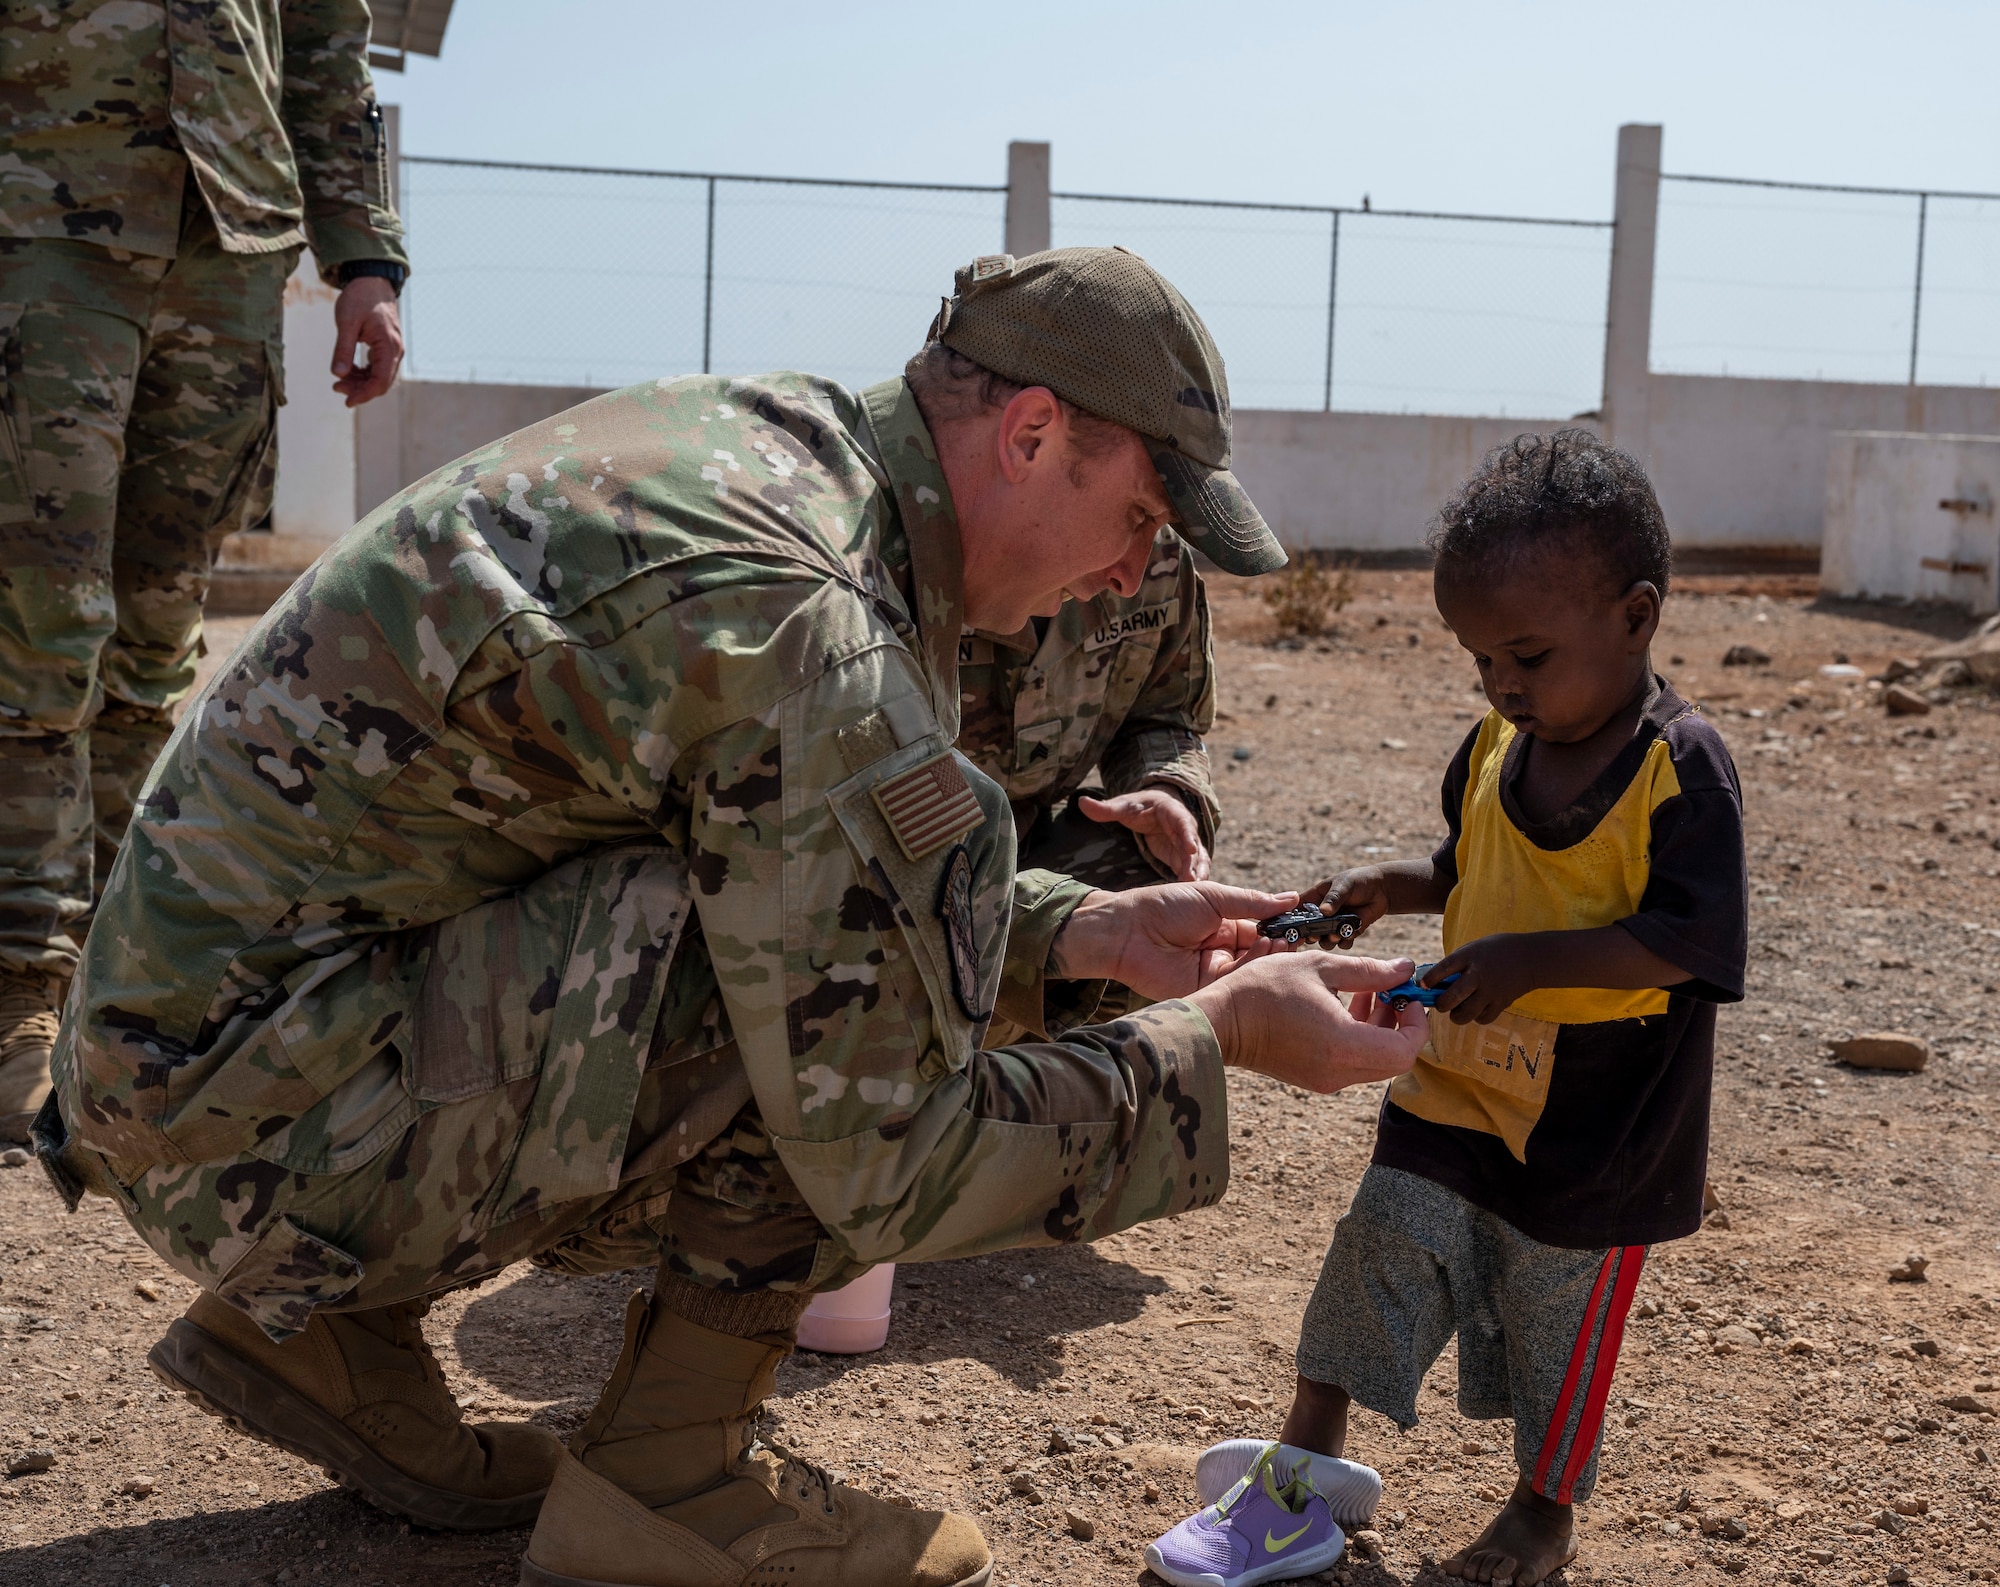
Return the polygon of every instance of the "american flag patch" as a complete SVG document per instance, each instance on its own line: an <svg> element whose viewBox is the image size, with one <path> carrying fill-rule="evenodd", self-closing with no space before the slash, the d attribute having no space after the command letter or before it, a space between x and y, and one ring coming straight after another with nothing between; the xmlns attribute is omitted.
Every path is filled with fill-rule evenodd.
<svg viewBox="0 0 2000 1587"><path fill-rule="evenodd" d="M950 751L945 752L877 785L871 794L907 860L914 862L982 823L985 815Z"/></svg>

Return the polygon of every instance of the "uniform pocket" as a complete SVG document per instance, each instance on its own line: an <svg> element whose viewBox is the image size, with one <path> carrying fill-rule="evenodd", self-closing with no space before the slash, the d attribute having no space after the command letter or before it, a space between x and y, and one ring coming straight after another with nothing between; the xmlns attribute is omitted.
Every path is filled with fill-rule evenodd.
<svg viewBox="0 0 2000 1587"><path fill-rule="evenodd" d="M264 390L259 424L239 455L236 468L220 497L210 529L210 544L227 535L263 525L269 517L274 497L277 463L277 408L284 402L282 349L273 341L262 343Z"/></svg>
<svg viewBox="0 0 2000 1587"><path fill-rule="evenodd" d="M0 523L28 522L34 519L33 499L28 484L25 463L26 443L18 410L18 393L22 362L20 324L27 307L22 303L0 303Z"/></svg>
<svg viewBox="0 0 2000 1587"><path fill-rule="evenodd" d="M228 1271L216 1288L217 1295L252 1318L272 1340L280 1342L305 1328L314 1309L341 1301L360 1284L364 1266L352 1256L280 1216Z"/></svg>

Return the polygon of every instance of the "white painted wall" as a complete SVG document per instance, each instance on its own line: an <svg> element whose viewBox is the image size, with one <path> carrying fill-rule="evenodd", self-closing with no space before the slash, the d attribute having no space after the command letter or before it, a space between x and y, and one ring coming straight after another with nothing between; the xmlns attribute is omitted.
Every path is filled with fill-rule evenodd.
<svg viewBox="0 0 2000 1587"><path fill-rule="evenodd" d="M338 538L355 520L356 439L352 413L332 386L329 370L334 347L333 290L322 283L308 253L286 285L284 327L287 402L278 415L279 469L273 513L274 534L325 542Z"/></svg>
<svg viewBox="0 0 2000 1587"><path fill-rule="evenodd" d="M1825 482L1821 588L1828 593L1853 597L1894 597L1960 603L1977 617L2000 609L2000 530L1994 505L2000 498L2000 436L1848 432L1832 436Z"/></svg>

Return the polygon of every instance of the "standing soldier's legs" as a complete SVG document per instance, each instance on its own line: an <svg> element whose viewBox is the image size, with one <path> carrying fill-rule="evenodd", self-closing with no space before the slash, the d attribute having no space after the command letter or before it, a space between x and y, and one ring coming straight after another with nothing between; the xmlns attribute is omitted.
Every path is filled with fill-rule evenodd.
<svg viewBox="0 0 2000 1587"><path fill-rule="evenodd" d="M89 724L102 694L98 659L114 627L111 563L125 426L143 350L146 305L167 260L115 260L108 250L77 242L13 240L0 244L0 357L4 357L5 414L0 420L0 1140L19 1140L48 1090L48 1060L62 988L75 966L92 889Z"/></svg>
<svg viewBox="0 0 2000 1587"><path fill-rule="evenodd" d="M203 608L222 539L259 521L269 509L275 472L276 409L283 399L281 353L283 290L297 254L224 255L203 210L154 301L148 340L130 409L111 566L117 625L104 646L100 668L103 702L89 736L96 882L101 891L126 830L139 787L171 732L173 711L191 693L201 650Z"/></svg>

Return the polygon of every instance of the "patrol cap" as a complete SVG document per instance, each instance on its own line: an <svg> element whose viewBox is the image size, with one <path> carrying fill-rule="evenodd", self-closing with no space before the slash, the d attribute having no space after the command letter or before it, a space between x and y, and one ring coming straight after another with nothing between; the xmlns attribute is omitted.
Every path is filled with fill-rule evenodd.
<svg viewBox="0 0 2000 1587"><path fill-rule="evenodd" d="M943 304L929 336L1017 385L1041 385L1088 413L1130 428L1146 439L1173 508L1177 533L1226 572L1253 575L1283 567L1287 556L1230 469L1230 407L1222 359L1202 319L1165 277L1135 254L1113 246L1045 250L1019 259L1004 254L980 257L955 273L955 294Z"/></svg>

